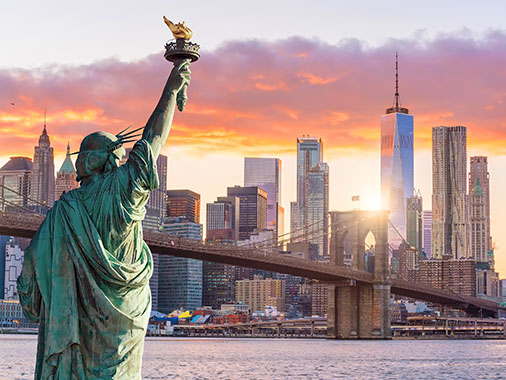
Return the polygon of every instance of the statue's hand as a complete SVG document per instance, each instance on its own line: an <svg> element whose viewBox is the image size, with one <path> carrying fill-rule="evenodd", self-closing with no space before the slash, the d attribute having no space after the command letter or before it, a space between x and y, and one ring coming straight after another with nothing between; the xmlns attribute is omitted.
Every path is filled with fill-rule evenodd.
<svg viewBox="0 0 506 380"><path fill-rule="evenodd" d="M190 59L179 60L174 62L174 66L168 79L167 87L171 92L178 93L186 86L190 83L191 76L191 72L189 68L190 63Z"/></svg>

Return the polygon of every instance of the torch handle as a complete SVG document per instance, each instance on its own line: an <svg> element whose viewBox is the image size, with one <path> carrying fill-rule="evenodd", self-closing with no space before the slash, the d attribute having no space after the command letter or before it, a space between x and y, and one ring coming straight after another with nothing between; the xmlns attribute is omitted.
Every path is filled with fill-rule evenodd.
<svg viewBox="0 0 506 380"><path fill-rule="evenodd" d="M187 89L188 85L186 83L178 93L176 98L178 110L182 112L184 109L188 99L187 94Z"/></svg>

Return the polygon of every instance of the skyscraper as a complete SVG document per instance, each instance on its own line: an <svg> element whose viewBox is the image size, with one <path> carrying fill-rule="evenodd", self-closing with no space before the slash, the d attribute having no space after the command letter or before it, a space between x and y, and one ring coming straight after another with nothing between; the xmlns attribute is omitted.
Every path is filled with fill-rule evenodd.
<svg viewBox="0 0 506 380"><path fill-rule="evenodd" d="M65 192L75 189L79 187L76 177L76 171L73 163L70 156L70 147L68 143L66 157L62 165L57 173L55 184L55 198L56 200Z"/></svg>
<svg viewBox="0 0 506 380"><path fill-rule="evenodd" d="M431 257L440 259L445 255L450 255L455 259L468 258L470 252L468 244L468 226L469 222L468 207L466 163L467 155L467 141L466 126L440 126L432 128L432 185L433 189L432 202L432 242Z"/></svg>
<svg viewBox="0 0 506 380"><path fill-rule="evenodd" d="M406 203L406 224L407 228L406 233L406 239L410 246L416 248L419 255L422 255L423 245L423 206L421 194L417 193L411 197L407 198Z"/></svg>
<svg viewBox="0 0 506 380"><path fill-rule="evenodd" d="M323 144L321 139L314 137L304 136L297 139L297 201L298 227L302 227L306 224L305 220L307 213L307 207L308 185L307 177L309 170L316 166L319 163L323 162Z"/></svg>
<svg viewBox="0 0 506 380"><path fill-rule="evenodd" d="M470 256L476 261L480 263L489 263L488 252L489 235L487 219L487 208L485 195L480 182L480 177L476 177L475 186L469 193L470 207Z"/></svg>
<svg viewBox="0 0 506 380"><path fill-rule="evenodd" d="M158 309L162 312L169 313L178 308L194 310L202 305L202 261L198 260L168 256L159 256L158 281ZM176 235L187 239L202 240L202 225L187 220L184 215L179 217L169 217L161 227L162 232L172 235Z"/></svg>
<svg viewBox="0 0 506 380"><path fill-rule="evenodd" d="M281 160L277 158L256 158L246 157L244 161L244 187L258 186L267 192L267 228L275 231L276 236L284 233L281 228L283 224L282 219L284 216L284 211L281 205Z"/></svg>
<svg viewBox="0 0 506 380"><path fill-rule="evenodd" d="M32 199L49 207L53 205L55 198L55 179L54 156L53 149L50 145L50 141L46 127L46 123L44 120L44 125L42 133L39 139L39 144L34 148L33 171L32 177L31 196Z"/></svg>
<svg viewBox="0 0 506 380"><path fill-rule="evenodd" d="M406 199L412 196L414 188L413 149L413 116L409 114L409 110L401 106L398 85L398 65L396 56L396 91L394 97L394 105L386 110L386 114L381 117L381 188L382 208L390 211L389 220L396 228L389 226L389 243L397 249L403 239L395 232L395 228L405 239L406 235Z"/></svg>
<svg viewBox="0 0 506 380"><path fill-rule="evenodd" d="M227 188L227 196L234 196L239 198L239 240L248 240L252 232L256 229L261 230L267 228L267 192L256 186L245 187L237 186Z"/></svg>
<svg viewBox="0 0 506 380"><path fill-rule="evenodd" d="M328 236L323 232L328 230L328 209L329 199L328 184L329 168L327 164L323 162L323 144L322 139L306 136L297 139L297 201L291 203L291 229L298 231L291 234L291 240L294 241L306 240L319 245L319 255L324 256L328 254ZM318 232L313 226L318 225Z"/></svg>
<svg viewBox="0 0 506 380"><path fill-rule="evenodd" d="M432 211L423 211L423 250L426 259L430 259L431 257L431 242L432 220Z"/></svg>
<svg viewBox="0 0 506 380"><path fill-rule="evenodd" d="M218 197L217 201L207 204L206 223L206 241L219 241L226 244L233 244L238 240L239 232L239 197L229 196L231 197ZM214 308L219 308L221 304L235 302L235 289L234 284L235 278L235 268L230 265L203 261L203 274L202 301L204 306L210 306Z"/></svg>
<svg viewBox="0 0 506 380"><path fill-rule="evenodd" d="M32 169L33 167L31 159L27 157L11 157L9 161L0 168L0 196L1 201L0 206L0 210L5 210L9 209L13 211L19 210L20 207L25 207L29 206L29 199L31 195L32 173Z"/></svg>
<svg viewBox="0 0 506 380"><path fill-rule="evenodd" d="M187 189L182 190L166 190L167 198L167 217L178 217L182 216L186 217L187 221L194 223L200 223L200 194Z"/></svg>
<svg viewBox="0 0 506 380"><path fill-rule="evenodd" d="M471 210L470 214L471 226L471 247L472 255L479 263L481 260L475 252L486 250L487 254L487 260L493 270L494 266L494 260L490 224L490 188L488 168L488 159L484 156L475 156L470 158L469 189L470 204ZM477 194L476 189L479 181L479 191L481 195ZM476 213L480 214L479 218Z"/></svg>
<svg viewBox="0 0 506 380"><path fill-rule="evenodd" d="M307 189L307 215L306 219L307 231L310 241L318 246L318 256L325 256L328 252L328 236L321 232L328 231L328 218L323 217L328 215L329 207L328 201L329 199L328 193L329 185L328 187L329 180L328 165L325 163L317 163L315 167L311 168L308 173L307 180L308 184Z"/></svg>

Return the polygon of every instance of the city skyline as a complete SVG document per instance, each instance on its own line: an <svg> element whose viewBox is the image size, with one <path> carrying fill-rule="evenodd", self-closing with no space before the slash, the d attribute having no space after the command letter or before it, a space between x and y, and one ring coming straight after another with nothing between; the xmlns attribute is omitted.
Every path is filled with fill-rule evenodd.
<svg viewBox="0 0 506 380"><path fill-rule="evenodd" d="M506 273L506 240L501 232L506 226L506 204L499 198L506 188L506 179L500 173L506 162L504 110L502 92L505 85L500 68L506 61L503 53L506 42L505 23L494 18L479 27L467 16L458 22L452 20L443 29L440 23L420 36L416 34L416 27L397 34L395 30L382 31L375 42L355 32L341 29L330 38L317 28L314 37L295 27L287 28L291 32L261 31L261 40L252 40L254 33L235 32L213 37L215 42L209 44L198 36L207 26L200 19L180 14L195 30L195 39L203 45L203 60L192 66L193 79L189 92L190 99L187 110L176 115L175 124L163 153L169 156L169 189L188 188L202 194L202 203L212 202L230 186L242 183L242 158L251 156L278 157L284 162L282 205L285 209L285 225L289 226L289 202L295 199L295 138L304 134L322 136L325 145L327 162L334 173L354 172L368 174L348 178L344 187L338 175L330 176L330 209L341 210L351 209L351 195L360 195L362 209L367 209L379 206L379 118L392 92L392 61L397 50L402 64L402 92L415 118L415 188L421 189L425 210L430 210L431 186L430 168L431 128L437 125L466 125L468 129L468 156L488 156L491 176L491 235L495 238L497 270ZM55 153L55 168L61 167L68 140L72 146L78 146L83 136L95 130L117 131L130 124L143 125L153 101L162 89L158 84L169 68L161 55L162 46L168 35L164 25L152 27L161 16L151 13L149 44L151 50L137 53L136 58L123 58L121 50L90 50L87 61L77 58L73 61L54 53L27 69L20 54L12 54L10 60L2 64L0 82L9 92L0 93L0 145L0 165L6 163L10 155L32 156L34 143L40 134L45 105L48 109L48 130ZM111 33L102 30L107 46L126 42L109 39ZM113 84L107 91L99 91L105 78ZM451 12L444 7L436 19L443 19ZM83 44L90 36L77 30ZM16 34L17 44L24 47L22 36ZM129 42L134 50L142 41ZM468 32L461 30L461 25L470 25ZM242 84L237 89L232 86L234 82ZM228 167L219 167L225 159ZM55 21L55 30L62 25ZM495 29L487 32L487 26Z"/></svg>

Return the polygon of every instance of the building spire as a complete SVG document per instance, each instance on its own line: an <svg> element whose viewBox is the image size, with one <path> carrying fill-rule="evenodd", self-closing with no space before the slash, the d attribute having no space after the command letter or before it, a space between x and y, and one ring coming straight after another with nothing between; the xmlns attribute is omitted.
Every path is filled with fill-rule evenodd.
<svg viewBox="0 0 506 380"><path fill-rule="evenodd" d="M396 52L395 59L395 86L394 103L392 107L387 109L386 112L387 114L394 113L401 113L408 114L409 110L408 109L401 106L399 90L399 78L398 71L399 67L398 62L398 52Z"/></svg>
<svg viewBox="0 0 506 380"><path fill-rule="evenodd" d="M70 145L68 140L67 149L67 155L70 155Z"/></svg>
<svg viewBox="0 0 506 380"><path fill-rule="evenodd" d="M396 89L395 94L395 108L397 108L398 110L400 103L399 98L398 79L398 52L396 52L396 56L395 67L396 65L395 74L395 80L396 85L395 87Z"/></svg>
<svg viewBox="0 0 506 380"><path fill-rule="evenodd" d="M44 115L44 121L43 134L44 136L44 134L47 135L46 122L46 115L47 111L46 113L47 110L45 106Z"/></svg>

